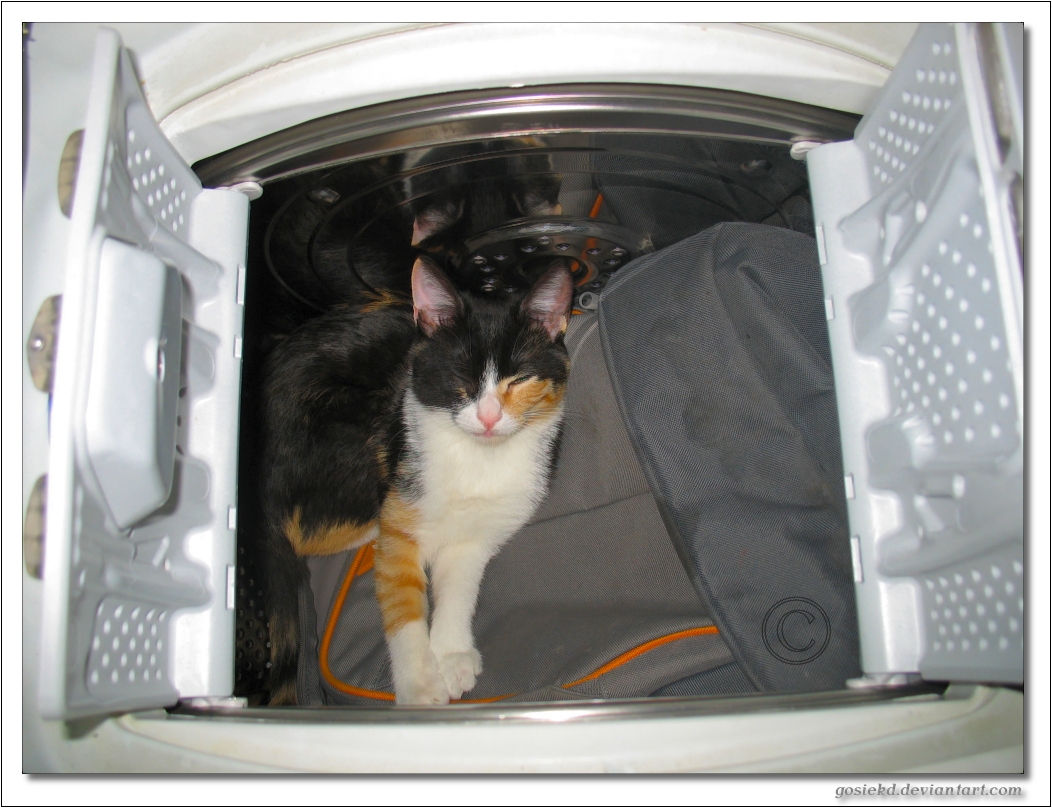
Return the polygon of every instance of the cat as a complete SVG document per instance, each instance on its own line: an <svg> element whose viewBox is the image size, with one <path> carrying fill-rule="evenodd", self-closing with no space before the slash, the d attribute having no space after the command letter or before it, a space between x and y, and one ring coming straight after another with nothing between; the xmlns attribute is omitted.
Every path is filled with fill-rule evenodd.
<svg viewBox="0 0 1052 808"><path fill-rule="evenodd" d="M443 704L471 690L483 664L472 639L471 624L480 583L488 561L531 516L547 491L561 434L569 358L563 340L572 301L572 278L566 263L556 259L529 290L497 290L483 295L457 288L433 260L421 255L412 266L411 303L387 294L366 305L336 307L293 332L272 351L265 369L262 503L272 575L285 580L270 587L280 595L271 599L270 704L295 703L297 639L295 595L303 575L302 556L336 553L374 541L376 590L391 659L396 699L399 704ZM429 574L435 611L428 626L427 570Z"/></svg>

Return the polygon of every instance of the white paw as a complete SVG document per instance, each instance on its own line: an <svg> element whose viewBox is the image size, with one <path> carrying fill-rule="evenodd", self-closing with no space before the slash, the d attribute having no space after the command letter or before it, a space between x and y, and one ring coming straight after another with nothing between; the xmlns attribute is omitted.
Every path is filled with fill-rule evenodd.
<svg viewBox="0 0 1052 808"><path fill-rule="evenodd" d="M395 703L400 704L432 705L441 704L449 704L449 692L441 675L437 672L432 676L419 676L401 686L395 685Z"/></svg>
<svg viewBox="0 0 1052 808"><path fill-rule="evenodd" d="M438 705L447 704L450 698L447 686L432 653L428 652L426 658L421 665L417 665L411 674L395 678L396 703L402 705Z"/></svg>
<svg viewBox="0 0 1052 808"><path fill-rule="evenodd" d="M444 680L450 699L459 699L463 693L472 690L476 682L476 677L482 672L482 663L480 653L474 647L468 651L447 653L438 658L438 667Z"/></svg>

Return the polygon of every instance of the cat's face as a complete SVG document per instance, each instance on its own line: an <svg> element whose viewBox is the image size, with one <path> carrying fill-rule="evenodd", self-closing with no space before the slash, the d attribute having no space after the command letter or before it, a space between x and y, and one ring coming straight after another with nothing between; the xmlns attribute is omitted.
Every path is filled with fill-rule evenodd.
<svg viewBox="0 0 1052 808"><path fill-rule="evenodd" d="M482 297L456 291L442 272L427 258L419 258L412 273L414 315L425 337L415 348L412 357L412 385L415 396L426 407L445 410L460 429L482 441L501 441L533 423L545 423L560 413L570 362L562 339L568 320L572 295L572 278L564 263L556 261L527 294Z"/></svg>

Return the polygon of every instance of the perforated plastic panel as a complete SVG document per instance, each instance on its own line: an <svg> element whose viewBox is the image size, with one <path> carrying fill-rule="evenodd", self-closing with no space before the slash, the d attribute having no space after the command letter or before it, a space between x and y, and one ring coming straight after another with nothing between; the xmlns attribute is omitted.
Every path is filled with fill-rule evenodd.
<svg viewBox="0 0 1052 808"><path fill-rule="evenodd" d="M129 689L144 695L151 691L162 699L168 696L171 687L166 666L169 611L148 602L131 602L117 598L106 598L99 605L93 630L92 644L87 669L88 691L101 700L109 701L120 700Z"/></svg>
<svg viewBox="0 0 1052 808"><path fill-rule="evenodd" d="M150 116L130 60L115 32L100 30L72 212L66 283L57 346L50 438L40 697L43 716L53 718L172 704L182 696L230 695L233 684L233 598L227 594L234 557L236 466L244 265L248 201L236 191L204 190Z"/></svg>
<svg viewBox="0 0 1052 808"><path fill-rule="evenodd" d="M928 678L1021 681L1023 666L1023 341L1022 272L1016 221L1022 173L1022 28L935 24L922 26L851 142L822 146L807 155L838 393L865 670L871 673L920 672Z"/></svg>
<svg viewBox="0 0 1052 808"><path fill-rule="evenodd" d="M170 148L150 148L150 141L155 139L156 124L145 105L134 105L127 110L126 161L133 188L139 199L145 201L156 222L173 234L186 233L187 190L191 192L190 202L199 190L201 185L177 155L173 155Z"/></svg>
<svg viewBox="0 0 1052 808"><path fill-rule="evenodd" d="M904 59L883 90L881 108L885 115L871 113L857 131L855 140L868 148L872 176L885 185L890 184L912 164L943 119L961 100L961 83L955 50L947 29L943 36L930 36L930 52L922 53L911 51L908 62Z"/></svg>
<svg viewBox="0 0 1052 808"><path fill-rule="evenodd" d="M996 552L942 568L936 573L921 576L926 614L927 640L924 664L929 675L950 675L960 667L962 658L970 660L975 678L997 680L1005 675L1000 659L1022 653L1024 602L1024 566L1014 549L1010 546Z"/></svg>

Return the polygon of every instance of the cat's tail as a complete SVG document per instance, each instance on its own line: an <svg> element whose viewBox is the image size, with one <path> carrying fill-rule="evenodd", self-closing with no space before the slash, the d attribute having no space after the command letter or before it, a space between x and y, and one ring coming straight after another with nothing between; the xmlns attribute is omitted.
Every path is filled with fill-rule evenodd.
<svg viewBox="0 0 1052 808"><path fill-rule="evenodd" d="M300 644L299 619L299 601L300 591L307 577L305 561L296 555L285 536L271 529L266 529L261 563L265 570L263 578L266 583L265 598L269 640L269 662L266 688L268 695L267 703L273 706L297 705L297 678Z"/></svg>

